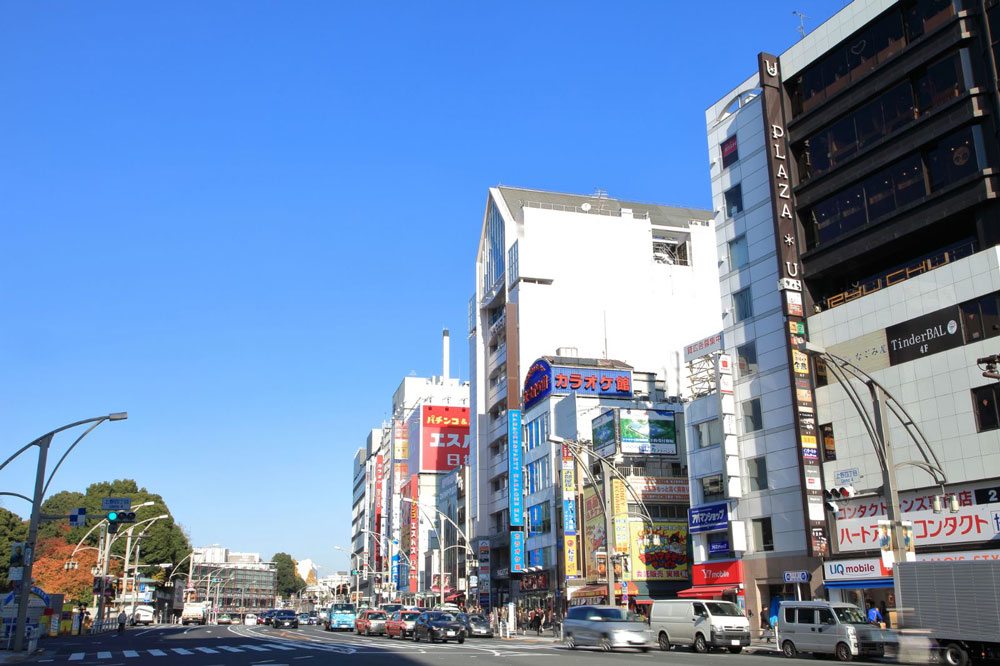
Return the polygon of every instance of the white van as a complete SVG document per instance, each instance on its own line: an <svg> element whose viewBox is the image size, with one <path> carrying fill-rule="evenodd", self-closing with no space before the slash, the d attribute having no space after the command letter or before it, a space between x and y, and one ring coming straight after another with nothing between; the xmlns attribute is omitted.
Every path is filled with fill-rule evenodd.
<svg viewBox="0 0 1000 666"><path fill-rule="evenodd" d="M713 647L724 647L733 653L737 653L750 644L750 627L744 612L732 602L709 600L654 600L650 616L650 625L653 635L661 650L669 650L672 645L691 646L696 652L706 653Z"/></svg>
<svg viewBox="0 0 1000 666"><path fill-rule="evenodd" d="M134 626L142 624L147 626L151 624L155 621L155 611L153 607L148 605L137 605L133 613L130 618L130 624Z"/></svg>
<svg viewBox="0 0 1000 666"><path fill-rule="evenodd" d="M878 657L884 656L886 645L896 642L894 632L880 628L869 623L860 609L852 604L821 601L787 601L781 603L776 624L776 642L786 657L795 658L799 652L835 655L839 661L849 661L859 655Z"/></svg>

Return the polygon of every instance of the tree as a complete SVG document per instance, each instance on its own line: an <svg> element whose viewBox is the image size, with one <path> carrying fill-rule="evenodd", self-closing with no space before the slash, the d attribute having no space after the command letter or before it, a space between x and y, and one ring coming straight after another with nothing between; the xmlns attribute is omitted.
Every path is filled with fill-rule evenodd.
<svg viewBox="0 0 1000 666"><path fill-rule="evenodd" d="M27 540L28 526L21 517L6 509L0 508L0 586L3 592L9 591L12 586L7 578L9 567L9 559L12 543Z"/></svg>
<svg viewBox="0 0 1000 666"><path fill-rule="evenodd" d="M62 536L40 538L36 543L36 555L33 571L33 576L37 585L48 593L64 594L67 601L89 604L92 598L92 588L93 578L91 570L97 564L97 551L90 549L82 549L72 556L74 545L67 543ZM114 560L109 570L111 574L118 574L122 568L120 561ZM71 561L77 563L76 568L66 569L66 563Z"/></svg>
<svg viewBox="0 0 1000 666"><path fill-rule="evenodd" d="M272 560L276 565L276 590L278 595L285 597L290 597L297 593L306 587L306 583L297 573L295 567L295 562L289 554L280 552L272 556Z"/></svg>

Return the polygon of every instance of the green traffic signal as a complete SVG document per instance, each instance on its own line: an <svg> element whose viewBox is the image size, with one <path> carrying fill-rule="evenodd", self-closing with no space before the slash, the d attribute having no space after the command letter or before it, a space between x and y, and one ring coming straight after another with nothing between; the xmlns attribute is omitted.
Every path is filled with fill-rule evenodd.
<svg viewBox="0 0 1000 666"><path fill-rule="evenodd" d="M107 516L107 519L112 522L116 521L119 515L115 512L109 512Z"/></svg>

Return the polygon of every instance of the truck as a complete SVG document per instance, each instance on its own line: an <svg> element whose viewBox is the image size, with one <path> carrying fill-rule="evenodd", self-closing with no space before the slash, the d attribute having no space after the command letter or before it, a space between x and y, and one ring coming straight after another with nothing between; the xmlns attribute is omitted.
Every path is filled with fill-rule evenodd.
<svg viewBox="0 0 1000 666"><path fill-rule="evenodd" d="M1000 560L954 560L938 562L903 562L895 564L893 573L897 592L897 604L904 636L911 632L918 632L930 639L936 646L942 660L949 666L967 666L970 660L1000 660Z"/></svg>
<svg viewBox="0 0 1000 666"><path fill-rule="evenodd" d="M193 624L205 625L207 621L208 609L205 602L185 602L181 617L181 621L182 625Z"/></svg>
<svg viewBox="0 0 1000 666"><path fill-rule="evenodd" d="M328 631L345 629L351 631L355 630L356 608L353 603L333 603L328 610L328 617L324 625L324 629Z"/></svg>

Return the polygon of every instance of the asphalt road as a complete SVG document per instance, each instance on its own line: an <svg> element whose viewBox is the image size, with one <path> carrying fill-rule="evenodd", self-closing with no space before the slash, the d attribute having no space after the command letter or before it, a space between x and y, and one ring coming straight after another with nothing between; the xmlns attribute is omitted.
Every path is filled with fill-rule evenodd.
<svg viewBox="0 0 1000 666"><path fill-rule="evenodd" d="M377 637L361 637L351 633L324 632L319 626L279 630L261 626L229 626L173 627L131 628L122 635L113 634L56 640L44 645L47 653L36 662L92 666L175 666L261 665L266 666L318 666L322 664L396 664L465 666L496 663L543 663L547 666L580 666L584 663L596 666L609 662L668 663L680 666L750 666L754 663L773 666L792 666L804 660L786 660L772 653L734 655L724 652L699 655L685 649L675 649L669 652L654 650L645 654L632 651L621 651L610 654L591 648L581 648L571 651L550 639L467 639L464 644L432 644Z"/></svg>

